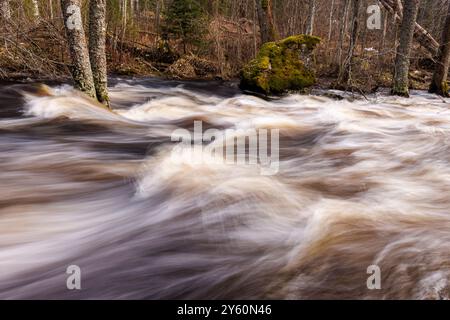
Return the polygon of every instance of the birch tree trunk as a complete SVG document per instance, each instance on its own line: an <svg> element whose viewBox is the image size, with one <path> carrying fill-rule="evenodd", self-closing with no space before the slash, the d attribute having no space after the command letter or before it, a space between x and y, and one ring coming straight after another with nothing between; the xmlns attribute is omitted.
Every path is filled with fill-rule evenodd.
<svg viewBox="0 0 450 320"><path fill-rule="evenodd" d="M396 56L394 80L393 87L391 93L394 95L409 97L409 73L411 49L419 6L419 0L409 0L405 2L403 13L403 17L400 29L400 38Z"/></svg>
<svg viewBox="0 0 450 320"><path fill-rule="evenodd" d="M272 0L257 0L256 3L260 28L261 38L263 44L267 42L275 41L278 37L276 28L273 20L272 7Z"/></svg>
<svg viewBox="0 0 450 320"><path fill-rule="evenodd" d="M96 94L95 89L87 45L86 46L85 34L81 17L81 0L61 0L61 5L70 54L72 62L72 66L71 71L75 88L85 93L92 98L96 98Z"/></svg>
<svg viewBox="0 0 450 320"><path fill-rule="evenodd" d="M128 18L127 6L128 6L127 0L122 0L122 42L124 41L127 24Z"/></svg>
<svg viewBox="0 0 450 320"><path fill-rule="evenodd" d="M107 87L107 71L106 48L106 0L99 0L93 1L91 0L89 10L89 53L97 100L109 107L109 101Z"/></svg>
<svg viewBox="0 0 450 320"><path fill-rule="evenodd" d="M0 0L0 18L5 20L9 20L11 17L11 12L9 2L9 0Z"/></svg>
<svg viewBox="0 0 450 320"><path fill-rule="evenodd" d="M32 0L33 10L33 14L36 19L39 19L40 18L39 5L37 0Z"/></svg>
<svg viewBox="0 0 450 320"><path fill-rule="evenodd" d="M53 8L53 0L49 0L49 11L50 19L52 20L54 19Z"/></svg>
<svg viewBox="0 0 450 320"><path fill-rule="evenodd" d="M389 17L388 18L389 13L388 12L384 14L383 25L383 30L381 36L379 47L379 53L380 53L378 57L378 66L379 74L381 74L383 69L382 68L383 57L385 49L386 39L388 25Z"/></svg>
<svg viewBox="0 0 450 320"><path fill-rule="evenodd" d="M430 88L430 93L436 93L445 97L449 97L449 89L447 81L448 74L450 61L450 2L448 6L448 11L441 39L441 43L438 54L436 66L433 76L432 82Z"/></svg>
<svg viewBox="0 0 450 320"><path fill-rule="evenodd" d="M126 25L127 20L128 16L127 9L127 0L121 0L122 16L122 20L124 25Z"/></svg>
<svg viewBox="0 0 450 320"><path fill-rule="evenodd" d="M332 30L332 26L333 14L335 2L335 0L332 0L331 3L331 7L329 17L329 23L328 38L328 42L329 44L331 40Z"/></svg>
<svg viewBox="0 0 450 320"><path fill-rule="evenodd" d="M308 35L312 35L314 31L314 26L316 7L316 0L309 0L309 8L307 20L306 34Z"/></svg>

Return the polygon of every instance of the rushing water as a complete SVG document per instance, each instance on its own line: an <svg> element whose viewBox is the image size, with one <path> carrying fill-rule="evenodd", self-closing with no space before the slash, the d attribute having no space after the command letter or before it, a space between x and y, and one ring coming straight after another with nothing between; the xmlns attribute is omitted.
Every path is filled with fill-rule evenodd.
<svg viewBox="0 0 450 320"><path fill-rule="evenodd" d="M233 88L213 83L177 83L152 80L120 80L110 88L113 107L113 113L75 93L67 86L55 86L47 90L24 85L3 86L0 92L0 298L183 298L268 298L295 299L324 298L415 298L448 299L450 295L450 102L417 91L410 100L381 94L358 100L334 100L321 96L291 95L278 100L268 101L241 94ZM194 120L202 120L204 128L271 128L280 130L279 172L267 177L251 166L241 164L173 162L171 156L174 145L170 138L173 131L182 127L192 131ZM81 267L81 290L68 290L66 269L70 264ZM381 271L381 290L368 290L366 282L369 265L378 265Z"/></svg>

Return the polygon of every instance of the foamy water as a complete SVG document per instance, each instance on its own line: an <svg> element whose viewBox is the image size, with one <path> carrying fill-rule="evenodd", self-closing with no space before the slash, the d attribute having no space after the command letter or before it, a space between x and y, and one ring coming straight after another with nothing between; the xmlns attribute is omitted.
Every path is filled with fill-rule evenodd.
<svg viewBox="0 0 450 320"><path fill-rule="evenodd" d="M241 94L234 89L211 83L195 85L123 80L111 88L113 111L108 111L65 85L38 91L19 86L3 88L0 112L0 298L73 298L154 299L158 298L239 299L381 298L446 299L450 298L450 101L421 92L414 92L410 100L379 94L364 99L335 101L325 97L293 95L271 101ZM173 131L181 128L191 130L195 120L202 121L204 129L280 129L279 172L272 176L263 176L255 166L209 162L170 161L175 144L170 138ZM81 267L82 290L68 290L66 269L70 264ZM368 290L366 283L369 265L378 265L381 271L381 290Z"/></svg>

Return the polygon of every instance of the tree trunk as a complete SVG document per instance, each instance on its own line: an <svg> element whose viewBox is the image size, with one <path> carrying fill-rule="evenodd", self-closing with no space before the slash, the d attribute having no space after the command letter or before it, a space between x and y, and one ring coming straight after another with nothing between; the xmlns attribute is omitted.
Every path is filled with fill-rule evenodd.
<svg viewBox="0 0 450 320"><path fill-rule="evenodd" d="M403 17L400 29L400 38L396 56L395 69L394 82L391 94L409 97L409 78L410 56L415 27L419 4L419 0L409 0L404 3Z"/></svg>
<svg viewBox="0 0 450 320"><path fill-rule="evenodd" d="M33 14L36 19L39 19L40 18L39 5L37 0L32 0L33 10Z"/></svg>
<svg viewBox="0 0 450 320"><path fill-rule="evenodd" d="M259 1L257 0L253 0L253 22L253 45L254 53L253 57L256 57L258 51L257 38L257 27L256 23L257 19L257 8L256 1Z"/></svg>
<svg viewBox="0 0 450 320"><path fill-rule="evenodd" d="M11 12L9 2L9 0L0 0L0 18L5 20L9 20L11 17Z"/></svg>
<svg viewBox="0 0 450 320"><path fill-rule="evenodd" d="M331 7L329 17L329 23L328 38L328 42L329 44L331 40L332 30L332 25L333 25L332 21L334 8L335 2L335 0L332 0L331 3Z"/></svg>
<svg viewBox="0 0 450 320"><path fill-rule="evenodd" d="M273 20L272 7L272 0L257 0L256 3L260 28L261 38L263 44L267 42L275 41L278 37L276 28Z"/></svg>
<svg viewBox="0 0 450 320"><path fill-rule="evenodd" d="M95 89L88 51L85 38L85 34L81 17L81 0L61 0L61 5L70 54L72 62L72 66L71 71L74 82L75 88L85 93L93 98L96 98Z"/></svg>
<svg viewBox="0 0 450 320"><path fill-rule="evenodd" d="M222 47L221 39L221 35L220 32L216 32L215 34L214 32L214 38L216 55L219 66L220 72L220 74L223 78L224 74L224 64L225 58L223 53L224 51ZM218 30L220 30L221 23L219 13L219 0L209 0L208 5L209 3L209 7L210 13L215 20L216 20L219 25L218 26Z"/></svg>
<svg viewBox="0 0 450 320"><path fill-rule="evenodd" d="M417 42L423 47L434 57L438 54L439 43L432 37L432 35L419 24L416 22L415 24L414 37ZM379 0L385 9L389 11L393 15L396 22L399 23L402 21L403 12L402 7L403 7L400 1L396 0ZM398 7L398 9L395 8Z"/></svg>
<svg viewBox="0 0 450 320"><path fill-rule="evenodd" d="M418 20L423 21L422 26L427 29L431 29L435 23L435 18L433 14L433 8L435 4L436 0L423 0L421 4L421 8L419 8L420 20L418 16Z"/></svg>
<svg viewBox="0 0 450 320"><path fill-rule="evenodd" d="M379 47L378 66L378 70L380 75L382 74L383 70L382 65L383 59L385 59L384 55L385 49L386 39L389 17L388 18L389 13L387 13L384 15L383 24L383 30L381 36Z"/></svg>
<svg viewBox="0 0 450 320"><path fill-rule="evenodd" d="M54 19L53 8L53 0L49 0L49 16L52 21Z"/></svg>
<svg viewBox="0 0 450 320"><path fill-rule="evenodd" d="M351 0L352 8L352 13L351 30L350 41L347 55L341 68L338 79L338 83L341 84L351 85L352 79L352 63L354 52L356 46L358 35L359 29L358 18L359 14L360 0Z"/></svg>
<svg viewBox="0 0 450 320"><path fill-rule="evenodd" d="M158 35L160 34L160 23L161 11L162 7L161 0L156 0L156 4L155 21L155 30Z"/></svg>
<svg viewBox="0 0 450 320"><path fill-rule="evenodd" d="M309 8L307 20L306 33L308 35L312 35L314 31L314 26L316 7L316 0L309 0Z"/></svg>
<svg viewBox="0 0 450 320"><path fill-rule="evenodd" d="M121 6L122 22L121 39L121 43L124 43L125 39L127 24L128 17L127 8L127 0L121 0ZM120 50L119 61L122 62L122 61L123 50Z"/></svg>
<svg viewBox="0 0 450 320"><path fill-rule="evenodd" d="M430 93L436 93L445 97L449 97L449 89L447 79L449 69L450 59L450 2L448 6L448 11L441 39L441 43L437 59L436 68L433 75L433 79L430 88Z"/></svg>
<svg viewBox="0 0 450 320"><path fill-rule="evenodd" d="M139 0L134 0L135 5L134 3L135 16L136 15L139 19L140 17L140 5Z"/></svg>
<svg viewBox="0 0 450 320"><path fill-rule="evenodd" d="M107 87L107 75L106 46L106 0L101 0L93 1L91 0L89 10L89 53L97 99L100 102L108 106L109 108L109 101Z"/></svg>
<svg viewBox="0 0 450 320"><path fill-rule="evenodd" d="M127 14L127 9L128 3L127 5L127 0L121 0L122 6L121 4L122 12L122 19L124 24L126 24L128 13Z"/></svg>
<svg viewBox="0 0 450 320"><path fill-rule="evenodd" d="M338 53L336 57L337 57L336 64L341 65L342 59L342 55L343 51L345 34L347 27L347 20L349 12L351 1L349 0L345 0L343 6L343 13L341 19L340 25L339 36Z"/></svg>

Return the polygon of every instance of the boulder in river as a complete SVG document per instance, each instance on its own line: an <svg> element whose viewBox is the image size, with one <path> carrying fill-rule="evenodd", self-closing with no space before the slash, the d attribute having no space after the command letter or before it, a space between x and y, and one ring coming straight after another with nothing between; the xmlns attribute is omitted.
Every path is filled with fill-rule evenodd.
<svg viewBox="0 0 450 320"><path fill-rule="evenodd" d="M265 94L281 94L290 90L301 90L315 83L315 74L312 65L312 59L311 55L313 50L320 42L320 38L314 36L302 35L295 35L276 42L269 42L264 44L261 48L256 58L249 62L243 69L240 75L241 79L240 86L241 89Z"/></svg>

